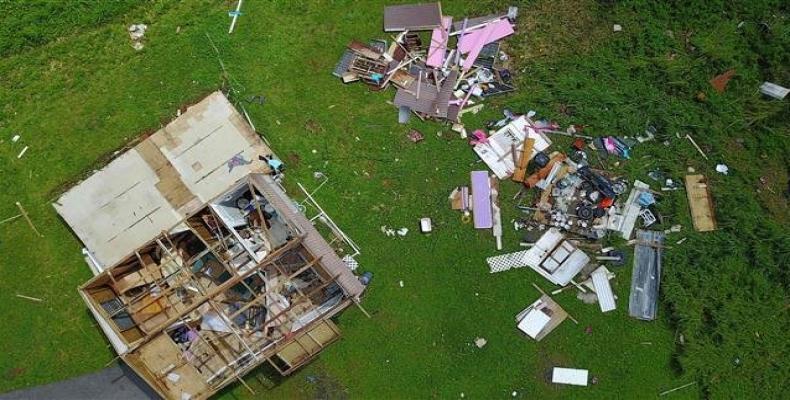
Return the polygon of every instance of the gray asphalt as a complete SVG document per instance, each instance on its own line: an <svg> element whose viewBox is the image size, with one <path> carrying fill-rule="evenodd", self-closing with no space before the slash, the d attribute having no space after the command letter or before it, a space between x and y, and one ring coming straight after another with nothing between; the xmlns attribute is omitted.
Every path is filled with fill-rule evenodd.
<svg viewBox="0 0 790 400"><path fill-rule="evenodd" d="M103 400L107 399L118 400L147 400L160 398L146 383L124 364L119 364L97 372L58 382L41 386L0 394L0 400L95 400Z"/></svg>

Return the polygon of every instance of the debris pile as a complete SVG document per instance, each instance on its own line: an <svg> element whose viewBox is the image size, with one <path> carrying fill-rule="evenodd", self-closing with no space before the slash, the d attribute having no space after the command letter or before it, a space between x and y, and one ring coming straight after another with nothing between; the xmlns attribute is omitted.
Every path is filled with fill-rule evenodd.
<svg viewBox="0 0 790 400"><path fill-rule="evenodd" d="M533 111L521 115L505 109L501 120L487 123L488 130L476 129L468 139L473 151L490 170L471 171L469 184L457 187L449 195L451 208L462 213L462 222L470 223L476 229L491 230L497 249L501 249L503 227L501 216L502 199L499 186L510 179L522 189L512 200L522 216L510 222L522 237L523 250L490 256L487 261L491 274L527 266L559 288L550 294L557 294L569 288L579 290L578 298L589 305L597 303L602 313L616 310L618 300L609 282L617 276L613 269L625 265L625 253L613 247L603 247L603 241L611 237L625 240L629 245L635 245L634 272L629 301L629 316L644 320L655 320L664 236L682 230L678 224L663 230L649 230L666 222L656 206L663 192L684 189L676 180L656 168L647 174L650 179L660 183L661 190L657 191L641 180L629 180L606 164L618 166L621 161L631 159L633 149L638 145L661 136L655 127L650 126L641 134L629 136L612 135L593 137L584 135L584 125L574 125L564 128L548 119L539 119ZM542 296L516 316L517 329L535 340L541 340L567 317L572 319L548 294L541 291ZM704 175L688 175L685 180L696 231L715 230L711 199Z"/></svg>
<svg viewBox="0 0 790 400"><path fill-rule="evenodd" d="M391 84L397 88L393 103L399 110L399 123L407 123L412 113L420 118L452 122L455 130L466 136L460 119L465 112L477 112L483 104L475 104L487 97L515 90L511 73L507 66L509 58L500 48L500 40L515 33L514 22L518 9L511 6L507 12L480 17L455 19L442 14L439 3L386 6L384 13L384 31L397 33L386 39L376 39L365 43L355 40L348 45L332 73L346 83L362 81L373 91L382 91Z"/></svg>

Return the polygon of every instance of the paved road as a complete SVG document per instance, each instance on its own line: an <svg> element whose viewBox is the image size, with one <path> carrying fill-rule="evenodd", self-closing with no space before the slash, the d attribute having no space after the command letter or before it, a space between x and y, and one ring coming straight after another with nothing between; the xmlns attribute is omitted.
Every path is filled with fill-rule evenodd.
<svg viewBox="0 0 790 400"><path fill-rule="evenodd" d="M152 389L124 364L110 367L100 371L63 381L41 386L0 394L0 400L103 400L107 399L118 400L143 400L160 399Z"/></svg>

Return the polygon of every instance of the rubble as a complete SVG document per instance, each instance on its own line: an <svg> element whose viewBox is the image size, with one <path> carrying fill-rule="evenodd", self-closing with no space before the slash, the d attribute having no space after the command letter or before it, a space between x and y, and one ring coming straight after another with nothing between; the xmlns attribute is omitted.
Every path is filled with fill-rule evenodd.
<svg viewBox="0 0 790 400"><path fill-rule="evenodd" d="M439 3L426 3L385 7L383 31L397 33L388 39L374 39L365 43L355 40L349 43L332 72L345 83L361 81L372 91L382 91L391 85L397 88L393 103L398 110L398 123L407 123L412 113L424 120L431 119L453 123L455 130L465 136L461 116L467 112L477 112L482 106L479 102L487 97L515 90L508 65L509 57L501 50L500 41L515 33L516 7L510 7L508 12L473 18L455 18L443 15ZM430 37L421 33L430 30Z"/></svg>

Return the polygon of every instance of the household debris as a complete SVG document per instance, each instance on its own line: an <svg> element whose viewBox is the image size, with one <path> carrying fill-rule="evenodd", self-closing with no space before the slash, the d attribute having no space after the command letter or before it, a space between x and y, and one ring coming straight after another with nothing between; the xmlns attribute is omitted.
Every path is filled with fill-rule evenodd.
<svg viewBox="0 0 790 400"><path fill-rule="evenodd" d="M474 341L475 345L479 348L483 348L487 343L487 340L481 337L476 337Z"/></svg>
<svg viewBox="0 0 790 400"><path fill-rule="evenodd" d="M420 229L422 233L430 233L432 230L432 222L431 218L425 217L420 219Z"/></svg>
<svg viewBox="0 0 790 400"><path fill-rule="evenodd" d="M407 123L412 112L422 120L433 119L457 124L459 133L465 135L460 117L466 112L476 112L481 108L479 102L487 97L515 90L508 64L509 57L501 50L500 41L514 33L514 21L517 15L517 7L511 7L508 12L481 17L457 19L443 15L439 3L426 3L384 7L383 32L396 32L388 40L376 39L365 43L358 41L350 42L332 72L345 83L362 81L373 91L382 91L391 84L397 88L393 103L398 109L398 122Z"/></svg>
<svg viewBox="0 0 790 400"><path fill-rule="evenodd" d="M569 385L584 386L588 386L588 377L589 373L588 370L557 367L554 367L552 373L552 383L565 384Z"/></svg>
<svg viewBox="0 0 790 400"><path fill-rule="evenodd" d="M765 81L760 87L760 92L764 95L771 97L775 99L782 100L790 93L790 89L781 86L774 83L769 82Z"/></svg>
<svg viewBox="0 0 790 400"><path fill-rule="evenodd" d="M142 42L143 38L148 27L146 24L131 24L128 29L129 35L132 42L132 47L138 51L143 49L144 45Z"/></svg>
<svg viewBox="0 0 790 400"><path fill-rule="evenodd" d="M240 11L242 6L243 0L238 0L235 10L228 13L229 15L232 19L229 29L228 33L230 34L234 31L237 21L238 17L242 15L241 11Z"/></svg>
<svg viewBox="0 0 790 400"><path fill-rule="evenodd" d="M525 334L537 341L541 340L545 337L564 321L568 316L567 312L545 293L540 298L528 306L515 317L518 329Z"/></svg>
<svg viewBox="0 0 790 400"><path fill-rule="evenodd" d="M685 176L685 185L691 212L693 226L696 231L703 232L712 231L716 229L716 223L712 198L709 190L707 178L700 174L694 174Z"/></svg>
<svg viewBox="0 0 790 400"><path fill-rule="evenodd" d="M720 93L724 93L729 82L735 75L735 69L730 69L721 74L714 77L709 82L716 92Z"/></svg>
<svg viewBox="0 0 790 400"><path fill-rule="evenodd" d="M728 175L729 169L727 165L725 164L717 164L715 168L717 172L722 174L724 175Z"/></svg>
<svg viewBox="0 0 790 400"><path fill-rule="evenodd" d="M636 237L637 242L634 251L634 264L629 301L629 316L639 319L653 321L656 317L662 265L661 261L664 239L664 233L646 230L639 230Z"/></svg>

